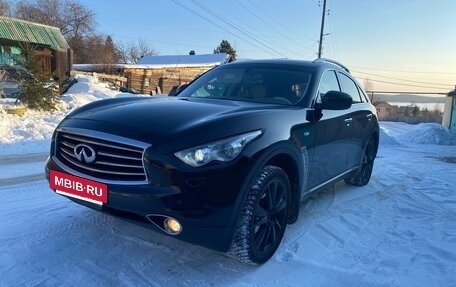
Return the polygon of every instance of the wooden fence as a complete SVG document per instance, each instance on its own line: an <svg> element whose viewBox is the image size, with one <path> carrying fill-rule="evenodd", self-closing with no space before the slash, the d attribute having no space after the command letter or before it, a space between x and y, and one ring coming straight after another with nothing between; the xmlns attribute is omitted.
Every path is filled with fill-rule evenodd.
<svg viewBox="0 0 456 287"><path fill-rule="evenodd" d="M90 75L96 77L102 81L111 83L117 87L126 87L127 82L127 78L123 76L106 74L103 73L89 72L80 71L72 70L71 73L72 76L79 74L84 75Z"/></svg>

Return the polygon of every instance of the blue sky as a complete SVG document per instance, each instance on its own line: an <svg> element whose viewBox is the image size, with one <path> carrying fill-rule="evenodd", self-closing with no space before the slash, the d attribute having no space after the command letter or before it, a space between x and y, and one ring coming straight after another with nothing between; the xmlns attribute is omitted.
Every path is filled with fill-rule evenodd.
<svg viewBox="0 0 456 287"><path fill-rule="evenodd" d="M117 0L79 0L96 13L98 31L112 36L116 41L127 42L144 39L162 55L185 54L194 49L197 54L211 53L223 38L227 40L235 47L240 58L280 58L315 59L317 54L322 8L318 0L157 0L121 1ZM446 92L456 86L456 1L452 0L375 0L326 0L329 13L326 18L323 57L335 59L347 65L362 84L368 77L375 90L403 91Z"/></svg>

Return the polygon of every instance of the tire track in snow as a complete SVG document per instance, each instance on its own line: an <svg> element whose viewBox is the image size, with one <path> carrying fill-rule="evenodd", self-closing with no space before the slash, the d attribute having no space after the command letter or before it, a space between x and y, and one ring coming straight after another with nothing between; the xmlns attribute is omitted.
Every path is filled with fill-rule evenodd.
<svg viewBox="0 0 456 287"><path fill-rule="evenodd" d="M27 175L14 177L3 179L1 179L0 183L0 187L1 187L20 184L27 183L28 183L41 180L45 178L45 175L42 173L35 173L37 174L33 174Z"/></svg>
<svg viewBox="0 0 456 287"><path fill-rule="evenodd" d="M45 161L49 155L49 153L36 153L34 154L17 155L5 156L0 156L0 164L3 165L9 165L23 163Z"/></svg>
<svg viewBox="0 0 456 287"><path fill-rule="evenodd" d="M31 163L43 162L43 165L49 154L47 153L35 153L31 154L4 156L0 156L0 164L3 169L13 169L20 170L21 165L25 165ZM18 173L21 175L17 175L17 173L9 174L7 171L6 176L10 175L10 177L0 178L0 187L15 185L25 183L29 183L37 181L45 178L44 174L43 172L35 173L29 173L35 171L36 171L36 167L31 170L24 169L26 171ZM2 176L5 176L4 172Z"/></svg>
<svg viewBox="0 0 456 287"><path fill-rule="evenodd" d="M301 248L306 248L306 246L300 246L301 242L305 242L312 239L329 251L335 248L346 250L356 250L360 247L351 243L350 238L357 236L368 226L371 219L375 214L374 207L369 199L376 195L364 192L366 188L351 187L342 183L333 186L323 192L323 196L317 193L310 205L306 202L301 204L301 213L296 224L288 226L284 239L275 257L278 261L285 262L292 260L298 253ZM329 192L333 196L324 195ZM334 199L339 196L342 199ZM353 252L347 251L349 254Z"/></svg>

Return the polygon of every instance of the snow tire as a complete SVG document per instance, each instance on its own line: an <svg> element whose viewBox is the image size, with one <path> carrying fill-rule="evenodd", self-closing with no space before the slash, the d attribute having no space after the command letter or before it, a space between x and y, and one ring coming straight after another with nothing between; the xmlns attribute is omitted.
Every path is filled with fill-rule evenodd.
<svg viewBox="0 0 456 287"><path fill-rule="evenodd" d="M279 246L286 228L291 197L290 184L287 175L281 168L273 166L265 166L252 182L246 199L241 208L240 214L236 224L234 237L228 254L238 259L243 262L253 264L262 264L272 257Z"/></svg>
<svg viewBox="0 0 456 287"><path fill-rule="evenodd" d="M366 145L361 165L357 173L354 177L345 178L344 180L347 184L355 186L362 186L367 185L370 180L373 169L374 162L376 155L376 149L375 140L371 137Z"/></svg>

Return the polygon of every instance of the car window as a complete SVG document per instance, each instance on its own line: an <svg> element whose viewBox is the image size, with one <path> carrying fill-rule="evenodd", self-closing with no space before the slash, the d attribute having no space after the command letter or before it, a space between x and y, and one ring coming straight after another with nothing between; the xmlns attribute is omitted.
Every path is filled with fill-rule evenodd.
<svg viewBox="0 0 456 287"><path fill-rule="evenodd" d="M338 81L336 76L335 71L329 70L331 71L325 71L320 81L316 102L321 104L321 97L329 91L340 91L340 89Z"/></svg>
<svg viewBox="0 0 456 287"><path fill-rule="evenodd" d="M341 83L342 91L348 94L352 97L353 103L359 103L363 102L359 93L359 91L355 82L343 73L338 73L340 82Z"/></svg>
<svg viewBox="0 0 456 287"><path fill-rule="evenodd" d="M178 96L185 97L196 97L248 101L263 103L272 103L290 105L295 104L306 95L311 77L311 72L294 69L289 69L285 67L274 68L264 67L246 67L244 68L225 68L216 70L201 77L193 83Z"/></svg>
<svg viewBox="0 0 456 287"><path fill-rule="evenodd" d="M364 90L358 85L357 85L359 92L361 96L361 98L363 101L364 102L370 102L370 100L368 96Z"/></svg>

